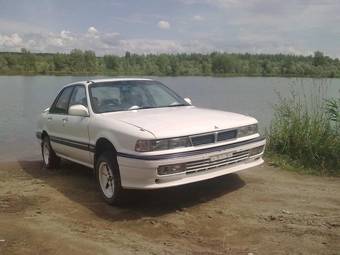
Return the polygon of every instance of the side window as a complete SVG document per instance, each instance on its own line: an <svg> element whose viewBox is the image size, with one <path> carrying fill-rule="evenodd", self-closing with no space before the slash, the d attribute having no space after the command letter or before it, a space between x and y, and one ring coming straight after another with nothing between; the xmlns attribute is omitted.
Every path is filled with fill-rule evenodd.
<svg viewBox="0 0 340 255"><path fill-rule="evenodd" d="M72 94L69 106L80 104L83 105L87 107L87 99L86 95L85 88L84 86L76 86Z"/></svg>
<svg viewBox="0 0 340 255"><path fill-rule="evenodd" d="M73 87L66 87L61 93L59 97L52 107L52 108L50 111L50 113L59 114L67 114L68 106L71 94L73 90Z"/></svg>

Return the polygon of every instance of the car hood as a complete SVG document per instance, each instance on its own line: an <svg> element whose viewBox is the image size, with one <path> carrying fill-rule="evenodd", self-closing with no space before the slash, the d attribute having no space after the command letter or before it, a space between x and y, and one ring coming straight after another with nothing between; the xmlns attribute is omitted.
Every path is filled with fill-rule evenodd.
<svg viewBox="0 0 340 255"><path fill-rule="evenodd" d="M256 119L251 117L239 114L229 112L193 107L195 106L187 106L183 107L172 107L135 110L120 112L108 113L102 114L107 118L112 118L151 132L156 138L162 138L173 137L197 134L238 127L251 124L257 123Z"/></svg>

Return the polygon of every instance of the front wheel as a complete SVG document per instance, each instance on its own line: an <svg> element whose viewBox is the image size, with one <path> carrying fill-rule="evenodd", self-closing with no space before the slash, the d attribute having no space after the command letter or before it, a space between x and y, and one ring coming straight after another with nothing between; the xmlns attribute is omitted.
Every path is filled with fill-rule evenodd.
<svg viewBox="0 0 340 255"><path fill-rule="evenodd" d="M49 137L47 136L46 135L43 139L41 146L42 155L43 159L44 167L48 169L57 168L60 164L60 157L57 156L53 150L51 146Z"/></svg>
<svg viewBox="0 0 340 255"><path fill-rule="evenodd" d="M104 199L107 203L112 205L117 204L121 201L122 191L119 169L118 164L116 158L112 152L106 151L100 155L96 163L96 174L98 187Z"/></svg>

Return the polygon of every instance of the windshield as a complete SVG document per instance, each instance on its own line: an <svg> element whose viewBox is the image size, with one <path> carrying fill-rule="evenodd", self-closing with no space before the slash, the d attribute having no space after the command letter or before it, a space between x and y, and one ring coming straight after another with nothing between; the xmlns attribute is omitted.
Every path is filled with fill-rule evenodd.
<svg viewBox="0 0 340 255"><path fill-rule="evenodd" d="M185 106L189 105L186 101L164 85L157 81L145 80L131 80L127 81L121 81L97 83L90 86L90 98L92 107L94 112L98 113L143 109L164 107Z"/></svg>

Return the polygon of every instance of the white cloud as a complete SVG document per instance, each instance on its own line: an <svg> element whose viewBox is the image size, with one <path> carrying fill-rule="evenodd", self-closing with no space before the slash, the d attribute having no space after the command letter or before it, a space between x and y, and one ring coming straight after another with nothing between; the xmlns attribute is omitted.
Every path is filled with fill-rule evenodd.
<svg viewBox="0 0 340 255"><path fill-rule="evenodd" d="M89 32L83 33L74 33L67 30L63 30L59 33L40 33L12 34L4 35L0 34L0 48L9 51L19 51L21 48L25 48L33 52L68 52L73 49L76 48L83 50L91 50L95 51L97 55L112 54L122 55L127 51L140 54L159 53L173 53L196 52L210 52L216 49L207 43L193 40L189 41L150 39L139 39L129 38L131 39L122 38L119 33L105 33L97 32L89 41Z"/></svg>
<svg viewBox="0 0 340 255"><path fill-rule="evenodd" d="M97 34L98 32L98 30L93 26L92 26L88 28L87 32L90 34Z"/></svg>
<svg viewBox="0 0 340 255"><path fill-rule="evenodd" d="M170 23L167 21L162 20L157 23L159 24L157 24L160 29L170 29Z"/></svg>
<svg viewBox="0 0 340 255"><path fill-rule="evenodd" d="M89 27L85 36L89 38L91 38L91 40L96 39L98 39L100 37L99 32L94 26L90 26L92 27Z"/></svg>
<svg viewBox="0 0 340 255"><path fill-rule="evenodd" d="M125 51L129 51L141 54L156 53L170 53L203 52L210 52L214 49L210 47L210 46L198 41L183 42L175 40L162 40L140 39L131 39L127 40L121 40L118 45Z"/></svg>
<svg viewBox="0 0 340 255"><path fill-rule="evenodd" d="M91 50L95 51L97 55L112 54L122 55L127 51L139 54L160 53L188 53L193 52L208 53L214 51L243 52L258 53L276 53L280 52L294 54L310 54L313 50L307 50L296 43L282 43L278 37L274 36L264 38L260 35L250 33L244 30L241 35L233 42L220 41L216 42L207 40L171 40L122 38L119 33L98 33L89 40L88 32L81 34L64 30L58 33L4 34L0 34L0 48L5 51L20 51L21 48L25 48L33 52L69 52L75 48L83 50Z"/></svg>
<svg viewBox="0 0 340 255"><path fill-rule="evenodd" d="M205 18L199 15L195 15L193 18L194 21L201 21L205 20Z"/></svg>
<svg viewBox="0 0 340 255"><path fill-rule="evenodd" d="M73 40L74 39L70 31L64 30L63 29L60 33L60 37L64 39L71 40Z"/></svg>
<svg viewBox="0 0 340 255"><path fill-rule="evenodd" d="M17 50L20 49L23 44L23 39L16 33L12 33L14 34L6 35L1 35L0 33L0 48L8 49L9 48L13 48Z"/></svg>

